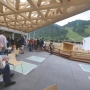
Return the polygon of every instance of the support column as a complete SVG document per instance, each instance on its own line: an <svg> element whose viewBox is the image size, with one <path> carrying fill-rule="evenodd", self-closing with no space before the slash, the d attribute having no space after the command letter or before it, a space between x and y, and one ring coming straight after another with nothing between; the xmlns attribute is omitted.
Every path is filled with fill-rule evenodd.
<svg viewBox="0 0 90 90"><path fill-rule="evenodd" d="M14 39L14 33L12 33L12 39Z"/></svg>
<svg viewBox="0 0 90 90"><path fill-rule="evenodd" d="M26 41L28 38L28 34L26 34Z"/></svg>
<svg viewBox="0 0 90 90"><path fill-rule="evenodd" d="M29 40L30 38L30 32L29 34Z"/></svg>
<svg viewBox="0 0 90 90"><path fill-rule="evenodd" d="M30 39L30 33L28 33L28 39Z"/></svg>

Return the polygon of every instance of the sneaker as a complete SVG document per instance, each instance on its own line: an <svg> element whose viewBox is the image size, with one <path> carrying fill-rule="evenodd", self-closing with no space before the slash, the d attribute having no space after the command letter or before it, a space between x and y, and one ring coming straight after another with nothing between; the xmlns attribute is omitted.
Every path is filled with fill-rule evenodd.
<svg viewBox="0 0 90 90"><path fill-rule="evenodd" d="M13 72L11 75L10 73L10 77L13 77L14 76Z"/></svg>
<svg viewBox="0 0 90 90"><path fill-rule="evenodd" d="M14 81L12 81L6 85L4 86L7 87L13 85L17 82Z"/></svg>

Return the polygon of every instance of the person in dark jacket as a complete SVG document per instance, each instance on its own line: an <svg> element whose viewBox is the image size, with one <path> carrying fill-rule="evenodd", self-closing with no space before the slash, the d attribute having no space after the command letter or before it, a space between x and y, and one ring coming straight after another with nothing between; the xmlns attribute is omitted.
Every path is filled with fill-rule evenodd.
<svg viewBox="0 0 90 90"><path fill-rule="evenodd" d="M44 40L44 38L42 38L41 41L41 50L43 50Z"/></svg>
<svg viewBox="0 0 90 90"><path fill-rule="evenodd" d="M14 43L14 39L11 39L11 44L13 47Z"/></svg>
<svg viewBox="0 0 90 90"><path fill-rule="evenodd" d="M18 40L20 39L16 38L18 39L15 39L16 49L20 48L19 47L19 43Z"/></svg>
<svg viewBox="0 0 90 90"><path fill-rule="evenodd" d="M37 46L36 51L39 51L40 49L39 50L40 46L40 41L41 40L37 39L37 43L36 48Z"/></svg>

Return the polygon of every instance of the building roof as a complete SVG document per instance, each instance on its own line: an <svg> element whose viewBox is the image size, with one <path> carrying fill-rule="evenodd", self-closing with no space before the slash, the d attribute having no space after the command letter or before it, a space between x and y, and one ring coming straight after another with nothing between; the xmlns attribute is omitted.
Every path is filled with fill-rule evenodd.
<svg viewBox="0 0 90 90"><path fill-rule="evenodd" d="M90 0L27 0L24 2L20 2L24 0L0 0L0 26L8 27L9 28L14 29L25 32L30 32L46 26L62 20L75 15L90 9Z"/></svg>

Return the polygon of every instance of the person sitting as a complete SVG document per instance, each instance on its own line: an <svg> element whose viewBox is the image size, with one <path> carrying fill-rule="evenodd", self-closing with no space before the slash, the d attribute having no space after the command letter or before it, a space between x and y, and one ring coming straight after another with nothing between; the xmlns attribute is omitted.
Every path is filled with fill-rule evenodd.
<svg viewBox="0 0 90 90"><path fill-rule="evenodd" d="M17 82L13 81L11 81L11 77L15 76L14 75L13 72L11 75L10 72L10 68L8 64L7 62L6 64L7 57L2 57L0 54L0 75L3 74L3 78L5 86L6 87L11 86L9 85L13 85ZM0 44L0 52L2 50L2 46Z"/></svg>

